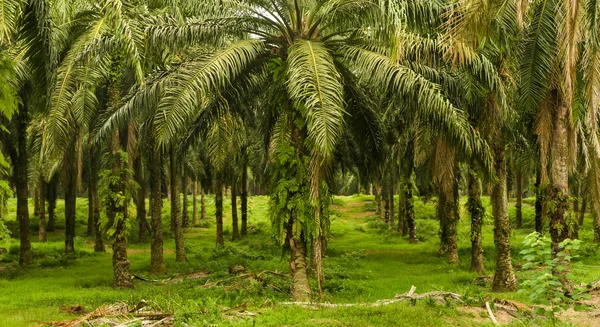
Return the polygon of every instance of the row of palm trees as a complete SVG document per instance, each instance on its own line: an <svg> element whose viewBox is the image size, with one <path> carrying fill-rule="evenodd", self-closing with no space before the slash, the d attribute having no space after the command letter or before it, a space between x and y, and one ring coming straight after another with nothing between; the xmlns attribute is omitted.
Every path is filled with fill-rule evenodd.
<svg viewBox="0 0 600 327"><path fill-rule="evenodd" d="M131 288L127 256L129 201L135 200L140 241L151 235L150 273L165 273L161 211L164 192L171 198L171 227L176 240L176 260L186 260L183 229L190 222L186 210L181 210L179 193L187 194L190 180L195 192L215 191L217 246L223 245L223 189L230 186L233 209L238 191L241 196L241 228L233 214L233 239L245 236L247 229L247 197L249 189L270 194L270 216L276 241L290 252L293 298L302 302L312 295L306 269L314 267L320 292L324 281L322 259L327 247L330 196L338 173L354 176L362 186L372 185L383 212L393 212L394 194L400 194L400 216L386 215L388 223L417 243L413 201L416 195L437 195L440 226L440 252L451 263L459 263L456 228L461 175L467 180L472 231L472 271L483 271L481 184L491 187L497 257L493 290L514 290L517 284L510 257L510 226L508 218L508 164L517 166L518 186L527 174L537 174L541 216L547 215L555 252L561 241L574 235L570 212L570 185L584 184L594 213L600 211L600 151L596 108L600 91L600 59L597 16L598 4L591 0L576 3L559 0L477 0L461 1L307 0L131 1L109 0L91 1L1 0L0 53L3 57L0 102L5 127L1 141L11 167L0 172L11 180L16 190L21 265L32 264L27 197L35 192L40 213L40 241L53 223L57 188L62 185L65 202L65 253L74 252L76 200L84 179L90 201L88 232L96 236L96 251L104 251L103 236L113 239L114 285ZM147 195L150 201L148 223L145 205ZM600 217L595 224L600 236ZM49 217L45 221L45 201Z"/></svg>

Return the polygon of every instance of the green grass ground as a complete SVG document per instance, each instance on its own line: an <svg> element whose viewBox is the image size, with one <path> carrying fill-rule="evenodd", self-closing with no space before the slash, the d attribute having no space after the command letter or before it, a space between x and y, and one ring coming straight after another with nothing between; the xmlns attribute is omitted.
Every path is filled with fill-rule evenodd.
<svg viewBox="0 0 600 327"><path fill-rule="evenodd" d="M35 266L26 270L17 267L18 239L0 245L10 250L0 261L0 326L31 326L39 322L71 319L75 317L58 311L61 306L83 305L89 310L103 304L123 301L134 304L143 298L161 310L175 312L177 321L197 326L492 326L487 316L453 307L420 302L416 305L402 303L379 307L358 307L315 310L297 307L285 307L276 303L289 300L288 280L273 278L267 287L254 282L233 288L222 286L202 288L207 278L171 283L156 283L136 281L134 290L111 289L112 270L110 253L93 253L92 238L86 237L87 199L78 199L76 253L69 256L63 255L63 203L59 202L57 213L59 230L49 234L47 244L33 243ZM472 280L478 275L468 272L470 256L469 221L464 211L459 227L459 242L460 266L449 266L445 259L436 257L438 228L434 203L416 202L418 245L409 244L407 239L388 229L375 215L372 197L363 195L335 197L332 213L331 238L325 264L325 300L334 303L372 302L406 292L415 284L418 293L436 290L453 291L481 299L504 298L527 302L525 295L519 293L491 294L489 288L475 285ZM173 239L168 227L168 204L166 200L163 212L165 235L165 260L170 276L202 270L209 273L209 282L229 277L227 270L231 264L243 264L248 271L276 270L287 272L287 257L272 240L268 220L268 199L262 195L249 199L249 215L250 235L242 241L228 242L225 248L214 250L215 231L213 222L214 200L207 196L208 220L186 230L186 247L188 262L175 262ZM583 243L581 257L572 264L577 281L589 282L600 280L599 257L592 239L590 219L588 217L581 233ZM137 232L134 225L131 232L130 247L131 272L146 277L149 266L149 245L137 243ZM513 256L516 269L522 264L519 253L523 238L532 231L534 211L530 198L524 206L525 228L512 233ZM494 273L493 223L489 213L489 198L484 198L487 212L484 229L484 247L485 263L489 273ZM261 312L259 316L246 319L231 319L223 317L222 306L234 308L242 305L252 312ZM229 201L225 201L225 237L230 239ZM16 228L13 209L6 222L12 230ZM36 240L37 218L32 217L32 232ZM516 211L511 204L510 213L512 220ZM513 322L514 327L528 323Z"/></svg>

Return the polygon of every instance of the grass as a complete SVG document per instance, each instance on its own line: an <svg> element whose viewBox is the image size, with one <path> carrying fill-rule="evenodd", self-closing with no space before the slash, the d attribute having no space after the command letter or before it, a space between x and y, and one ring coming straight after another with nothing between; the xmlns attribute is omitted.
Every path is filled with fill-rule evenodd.
<svg viewBox="0 0 600 327"><path fill-rule="evenodd" d="M39 322L72 319L71 315L59 312L59 307L81 304L90 310L102 304L123 301L134 304L143 298L159 309L175 312L177 321L199 326L412 326L452 326L492 326L489 320L452 307L423 302L416 304L394 304L383 307L357 307L314 310L281 306L276 303L289 300L289 280L273 279L269 287L252 283L232 290L225 287L201 288L207 278L166 284L135 281L135 290L117 290L110 287L112 279L111 253L93 253L93 240L85 235L87 216L87 199L78 199L76 253L68 256L63 255L63 231L49 232L47 244L33 242L35 265L27 270L18 267L18 239L0 245L10 250L0 261L0 315L3 326L30 326ZM498 297L526 302L526 296L519 293L491 294L489 288L475 285L472 280L478 275L468 272L470 257L469 221L465 211L459 225L459 253L462 265L450 267L444 258L436 257L438 230L434 202L416 201L417 232L421 243L414 245L379 221L374 211L373 197L364 195L335 197L332 209L331 238L327 255L324 260L326 280L324 298L331 303L373 302L380 299L389 299L415 285L418 293L436 290L447 290L482 298ZM272 241L268 219L268 197L256 196L249 199L249 235L245 240L227 243L225 248L215 250L215 229L212 220L202 222L197 226L185 230L188 262L175 262L174 243L169 229L167 200L163 212L165 236L165 261L170 275L202 270L210 273L209 281L214 281L228 277L228 267L234 264L244 265L248 271L277 270L287 272L287 255ZM577 281L591 282L600 279L600 272L595 265L599 258L594 244L590 218L586 218L581 234L583 245L581 256L572 266ZM149 244L138 244L136 223L131 229L130 250L131 272L146 277L149 266ZM516 268L523 264L518 254L523 238L532 231L534 210L528 198L523 205L524 229L512 231L513 258ZM490 215L489 198L484 198L487 212L484 228L484 251L486 267L491 274L494 267L493 222ZM232 320L223 317L221 307L238 307L243 305L261 315L253 318ZM225 200L225 238L230 239L230 202ZM64 228L63 203L59 202L57 210L58 228ZM16 236L15 209L8 215L7 224ZM214 198L207 196L207 214L211 219L214 214ZM32 217L32 232L36 240L37 218ZM514 219L515 210L511 204L509 215ZM9 206L13 209L16 202L10 201Z"/></svg>

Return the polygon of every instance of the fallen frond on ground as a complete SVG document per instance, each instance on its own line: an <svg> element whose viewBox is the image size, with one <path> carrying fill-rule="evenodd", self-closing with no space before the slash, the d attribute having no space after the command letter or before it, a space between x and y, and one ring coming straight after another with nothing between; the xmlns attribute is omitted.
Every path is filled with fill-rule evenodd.
<svg viewBox="0 0 600 327"><path fill-rule="evenodd" d="M139 325L147 327L172 326L173 318L173 313L158 312L151 310L143 310L147 306L147 302L142 300L135 306L131 308L125 303L121 302L109 305L104 305L85 315L75 319L66 321L41 323L45 326L60 327L95 326L117 326L124 327L128 326Z"/></svg>

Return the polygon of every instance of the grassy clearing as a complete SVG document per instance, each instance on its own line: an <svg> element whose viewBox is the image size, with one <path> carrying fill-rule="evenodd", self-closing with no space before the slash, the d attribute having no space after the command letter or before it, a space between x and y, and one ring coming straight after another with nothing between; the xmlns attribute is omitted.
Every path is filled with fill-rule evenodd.
<svg viewBox="0 0 600 327"><path fill-rule="evenodd" d="M66 320L74 317L59 311L60 306L83 305L90 310L104 303L124 301L134 304L143 298L159 309L175 312L177 320L191 325L248 326L413 326L435 326L492 326L488 318L480 313L468 312L452 307L423 302L413 305L404 303L378 307L358 307L315 310L277 305L278 302L287 301L289 281L276 278L270 279L267 286L249 282L233 288L222 286L202 288L207 278L170 283L135 282L135 290L116 290L109 287L112 280L111 253L93 254L92 239L85 236L87 214L87 199L78 199L76 254L69 256L63 255L63 230L50 233L46 244L34 242L35 266L25 271L17 267L18 239L0 246L10 249L0 263L0 312L1 326L29 326L41 321ZM444 290L467 294L476 299L499 297L527 302L525 296L519 293L501 294L489 293L487 288L472 283L476 275L468 271L470 257L469 221L464 212L459 227L459 252L462 266L449 266L444 258L436 258L438 224L435 220L435 203L417 201L416 208L419 244L413 245L379 221L374 212L372 196L357 195L335 198L331 228L332 234L325 262L325 300L334 303L370 302L391 298L415 285L418 293L436 290ZM167 201L163 212L165 235L165 260L170 276L202 270L209 273L209 282L229 277L228 266L235 264L244 265L248 271L276 270L287 272L287 256L272 242L268 220L268 197L259 196L249 199L249 237L218 250L214 250L215 232L211 219L186 230L186 246L189 262L181 263L175 262L173 241L169 231ZM583 241L582 257L572 265L578 281L590 282L600 279L600 270L596 265L599 258L592 239L590 218L586 220L581 236ZM132 273L145 277L149 267L149 245L137 243L137 232L134 226L131 232L130 257ZM513 252L517 269L522 263L518 254L523 238L532 231L534 208L526 200L523 208L525 228L512 233ZM493 223L489 214L484 224L485 264L490 274L494 272ZM246 319L223 318L222 306L233 308L243 306L262 315ZM225 201L225 238L230 238L230 201ZM63 203L58 202L58 229L63 229ZM213 218L213 198L207 197L208 217ZM8 225L14 230L16 226L13 212L8 218ZM37 230L37 220L32 217L32 232ZM484 202L489 213L489 199L485 197ZM511 205L510 214L514 219L514 209ZM513 322L516 327L523 323Z"/></svg>

